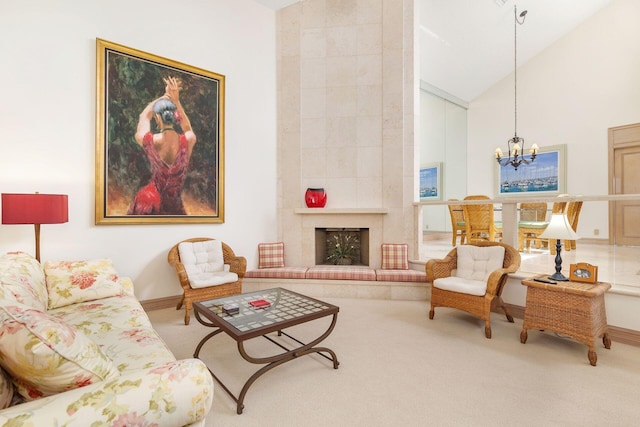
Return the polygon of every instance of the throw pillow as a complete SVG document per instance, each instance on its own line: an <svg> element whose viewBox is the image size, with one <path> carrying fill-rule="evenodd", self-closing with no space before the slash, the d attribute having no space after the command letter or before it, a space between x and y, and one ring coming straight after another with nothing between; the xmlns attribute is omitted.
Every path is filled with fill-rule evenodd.
<svg viewBox="0 0 640 427"><path fill-rule="evenodd" d="M408 244L396 244L382 243L382 264L381 269L386 270L409 270L408 255Z"/></svg>
<svg viewBox="0 0 640 427"><path fill-rule="evenodd" d="M184 265L188 275L209 272L220 272L224 271L224 259L221 241L213 239L199 242L181 242L178 247L181 263Z"/></svg>
<svg viewBox="0 0 640 427"><path fill-rule="evenodd" d="M93 341L70 325L53 316L19 303L9 303L0 306L0 365L11 375L18 392L27 400L32 400L116 377L120 374L112 361L107 357Z"/></svg>
<svg viewBox="0 0 640 427"><path fill-rule="evenodd" d="M111 260L107 259L98 259L85 261L47 261L44 267L48 292L48 309L56 308L80 302L95 300L124 294L123 289L119 282L119 278Z"/></svg>
<svg viewBox="0 0 640 427"><path fill-rule="evenodd" d="M505 248L502 246L487 246L461 245L457 247L457 276L465 279L482 281L486 281L492 272L503 267Z"/></svg>
<svg viewBox="0 0 640 427"><path fill-rule="evenodd" d="M284 242L276 242L274 243L260 243L258 246L259 264L258 269L268 268L279 268L285 266L284 257Z"/></svg>
<svg viewBox="0 0 640 427"><path fill-rule="evenodd" d="M0 298L11 300L42 310L46 310L48 298L44 274L41 264L32 256L23 252L9 252L0 257Z"/></svg>

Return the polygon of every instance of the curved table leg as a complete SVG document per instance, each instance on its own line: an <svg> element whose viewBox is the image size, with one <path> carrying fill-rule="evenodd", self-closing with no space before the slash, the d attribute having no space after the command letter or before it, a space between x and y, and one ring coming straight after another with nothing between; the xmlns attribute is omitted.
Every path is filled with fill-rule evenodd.
<svg viewBox="0 0 640 427"><path fill-rule="evenodd" d="M527 331L526 329L522 329L520 336L520 340L522 344L525 344L527 340L528 336Z"/></svg>
<svg viewBox="0 0 640 427"><path fill-rule="evenodd" d="M244 345L244 341L237 341L238 350L241 355L246 361L256 364L267 364L255 372L245 383L238 397L236 397L216 375L209 369L212 376L215 379L237 404L237 414L242 414L244 407L244 400L247 393L252 384L260 377L269 371L285 363L305 355L316 353L332 361L334 369L338 369L339 363L337 356L334 351L326 347L317 347L315 346L328 337L335 327L337 320L337 313L335 313L329 326L326 331L317 338L308 343L304 343L289 335L281 330L276 331L278 336L284 335L301 345L293 349L288 349L282 344L265 335L262 336L286 351L270 357L255 357L248 354ZM213 337L223 331L212 323L207 321L200 316L197 310L194 310L196 319L203 325L217 328L208 334L199 342L193 356L197 358L204 344Z"/></svg>
<svg viewBox="0 0 640 427"><path fill-rule="evenodd" d="M303 343L281 331L278 331L278 335L284 335L301 344L301 346L270 357L255 357L248 354L244 346L244 341L238 341L238 348L239 352L244 359L251 363L258 364L266 364L252 375L245 383L237 399L237 413L242 414L244 407L244 399L251 385L260 377L269 371L287 362L308 354L317 353L327 358L332 361L334 369L338 369L339 363L337 356L334 351L326 347L314 347L328 337L333 330L337 320L337 314L334 314L330 325L324 333L309 343ZM284 347L265 336L269 340L279 346ZM322 354L327 352L329 356Z"/></svg>

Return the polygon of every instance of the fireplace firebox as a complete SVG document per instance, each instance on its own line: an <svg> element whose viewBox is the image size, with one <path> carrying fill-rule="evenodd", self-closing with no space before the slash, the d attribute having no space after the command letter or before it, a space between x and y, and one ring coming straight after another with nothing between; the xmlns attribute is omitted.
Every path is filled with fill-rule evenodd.
<svg viewBox="0 0 640 427"><path fill-rule="evenodd" d="M315 250L316 265L369 265L369 228L347 228L335 227L333 228L315 228Z"/></svg>

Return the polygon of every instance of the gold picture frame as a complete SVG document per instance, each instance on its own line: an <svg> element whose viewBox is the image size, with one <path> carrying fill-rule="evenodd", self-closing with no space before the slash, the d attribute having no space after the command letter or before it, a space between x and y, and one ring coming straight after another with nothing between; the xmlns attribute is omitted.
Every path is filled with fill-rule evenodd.
<svg viewBox="0 0 640 427"><path fill-rule="evenodd" d="M570 264L570 281L589 283L597 283L598 267L587 263L578 263L576 264Z"/></svg>
<svg viewBox="0 0 640 427"><path fill-rule="evenodd" d="M95 221L96 225L117 224L224 223L224 118L225 76L101 39L96 39L96 164L95 187ZM173 102L171 124L169 129L154 106L163 97ZM161 145L165 142L164 131L174 131L172 145Z"/></svg>

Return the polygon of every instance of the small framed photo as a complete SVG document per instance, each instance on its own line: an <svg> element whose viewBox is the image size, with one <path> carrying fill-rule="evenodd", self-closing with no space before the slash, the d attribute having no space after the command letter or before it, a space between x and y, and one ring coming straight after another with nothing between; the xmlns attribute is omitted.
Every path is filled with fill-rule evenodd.
<svg viewBox="0 0 640 427"><path fill-rule="evenodd" d="M597 277L598 267L587 263L578 263L576 264L570 264L570 280L572 281L590 283L597 283Z"/></svg>

